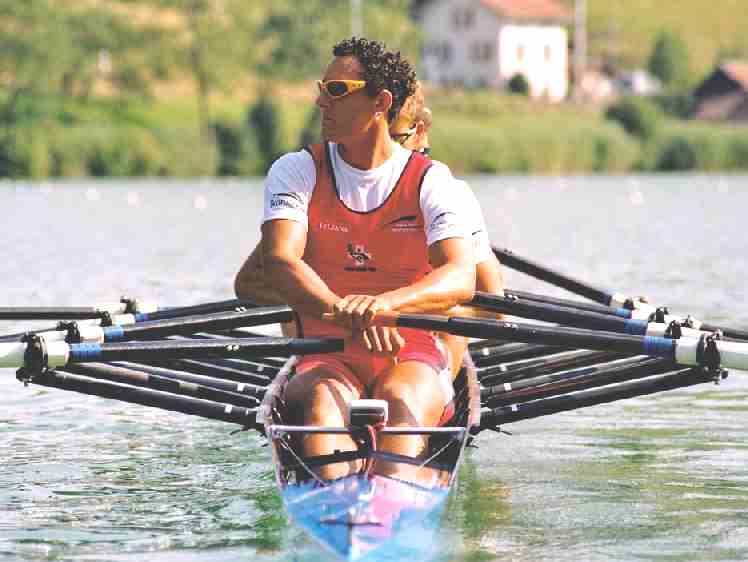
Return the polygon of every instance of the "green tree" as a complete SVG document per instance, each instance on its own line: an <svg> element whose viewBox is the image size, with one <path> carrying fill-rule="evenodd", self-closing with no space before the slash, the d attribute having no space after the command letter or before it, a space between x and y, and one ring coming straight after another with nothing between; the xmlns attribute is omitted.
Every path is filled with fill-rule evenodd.
<svg viewBox="0 0 748 562"><path fill-rule="evenodd" d="M657 37L652 51L648 60L648 71L661 80L665 86L674 87L681 87L687 85L690 80L690 72L688 52L686 44L678 34L670 31L662 31Z"/></svg>
<svg viewBox="0 0 748 562"><path fill-rule="evenodd" d="M657 107L651 102L644 98L635 96L630 96L622 99L608 108L605 113L605 118L619 123L627 133L637 137L642 140L648 140L653 138L657 132L661 121L661 116Z"/></svg>
<svg viewBox="0 0 748 562"><path fill-rule="evenodd" d="M264 3L241 0L128 0L131 4L148 5L159 10L169 11L178 15L179 22L170 29L171 43L168 47L174 67L192 76L196 88L198 116L202 132L209 133L211 120L210 97L213 92L230 90L266 53L262 42L258 37L258 31L264 20L268 9Z"/></svg>
<svg viewBox="0 0 748 562"><path fill-rule="evenodd" d="M270 45L269 56L258 65L257 71L264 76L281 78L295 81L318 77L331 58L331 49L334 44L350 35L350 0L326 0L323 8L320 2L299 2L295 0L274 0L261 30L260 37ZM405 0L368 0L362 4L363 36L385 42L390 48L402 51L411 61L416 62L420 37L416 26L408 15L409 2Z"/></svg>

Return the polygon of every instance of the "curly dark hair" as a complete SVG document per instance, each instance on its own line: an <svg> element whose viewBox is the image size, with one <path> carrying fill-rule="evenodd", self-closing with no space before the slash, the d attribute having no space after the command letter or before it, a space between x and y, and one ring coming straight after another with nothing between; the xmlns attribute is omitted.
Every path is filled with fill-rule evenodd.
<svg viewBox="0 0 748 562"><path fill-rule="evenodd" d="M416 90L416 74L411 64L397 52L388 51L382 42L357 37L351 37L336 44L333 48L334 57L353 56L363 65L363 78L366 82L366 90L371 96L375 96L384 89L390 90L393 97L393 102L388 114L388 122L392 123L397 116L403 104Z"/></svg>

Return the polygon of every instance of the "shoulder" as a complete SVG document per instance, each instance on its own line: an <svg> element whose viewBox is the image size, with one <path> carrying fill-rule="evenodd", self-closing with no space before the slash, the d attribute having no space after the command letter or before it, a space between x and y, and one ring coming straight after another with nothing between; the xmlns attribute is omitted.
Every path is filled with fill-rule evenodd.
<svg viewBox="0 0 748 562"><path fill-rule="evenodd" d="M309 175L310 173L316 175L316 169L314 160L310 152L306 148L296 152L286 153L275 161L272 165L268 173L268 180L277 176L298 175Z"/></svg>

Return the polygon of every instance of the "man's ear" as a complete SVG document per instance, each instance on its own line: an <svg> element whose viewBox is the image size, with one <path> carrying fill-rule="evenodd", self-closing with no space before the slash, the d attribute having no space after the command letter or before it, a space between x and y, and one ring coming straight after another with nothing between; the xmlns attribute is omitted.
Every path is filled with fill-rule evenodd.
<svg viewBox="0 0 748 562"><path fill-rule="evenodd" d="M380 112L386 116L391 108L393 101L393 97L391 92L387 89L383 89L379 93L375 99L375 111Z"/></svg>

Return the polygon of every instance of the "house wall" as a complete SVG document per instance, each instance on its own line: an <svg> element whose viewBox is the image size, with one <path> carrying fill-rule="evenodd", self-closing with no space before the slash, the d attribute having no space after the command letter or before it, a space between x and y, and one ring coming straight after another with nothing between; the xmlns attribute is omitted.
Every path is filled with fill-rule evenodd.
<svg viewBox="0 0 748 562"><path fill-rule="evenodd" d="M497 85L497 52L499 23L496 15L476 0L431 1L422 11L420 21L426 38L422 62L422 73L425 79L442 83L458 82L471 86L484 84L489 85Z"/></svg>
<svg viewBox="0 0 748 562"><path fill-rule="evenodd" d="M567 47L568 41L566 31L558 26L508 24L502 26L499 32L499 77L506 82L519 72L529 81L531 97L546 97L553 101L558 101L566 98L568 86L568 58Z"/></svg>
<svg viewBox="0 0 748 562"><path fill-rule="evenodd" d="M469 86L486 85L501 88L517 72L523 73L529 81L532 95L557 101L566 97L568 88L568 41L566 32L561 26L502 22L496 14L477 0L433 0L423 7L419 18L426 38L421 63L421 76L427 80L442 83L459 83Z"/></svg>

